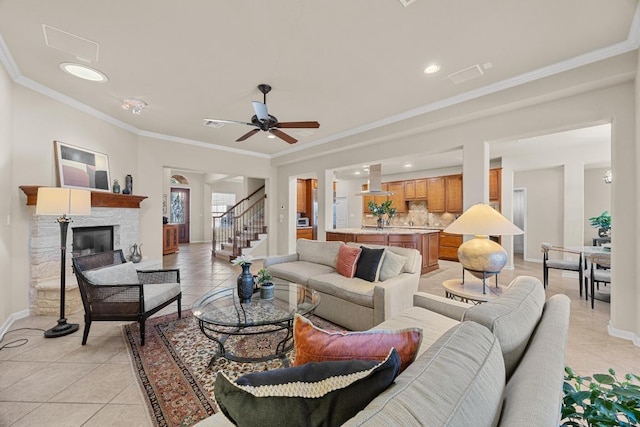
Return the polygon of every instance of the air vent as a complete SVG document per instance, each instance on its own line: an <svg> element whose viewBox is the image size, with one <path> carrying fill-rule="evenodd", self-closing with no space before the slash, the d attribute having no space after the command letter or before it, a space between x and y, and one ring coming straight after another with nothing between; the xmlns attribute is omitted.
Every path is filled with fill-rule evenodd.
<svg viewBox="0 0 640 427"><path fill-rule="evenodd" d="M218 129L218 128L222 128L224 125L224 123L207 120L205 118L204 125L206 126Z"/></svg>
<svg viewBox="0 0 640 427"><path fill-rule="evenodd" d="M484 74L480 66L476 64L476 65L459 71L451 74L447 77L455 84L458 84L480 77Z"/></svg>
<svg viewBox="0 0 640 427"><path fill-rule="evenodd" d="M86 62L98 61L99 49L99 44L90 40L78 36L50 26L43 24L43 30L46 45L53 48L69 53Z"/></svg>
<svg viewBox="0 0 640 427"><path fill-rule="evenodd" d="M405 7L409 6L411 4L415 1L417 0L399 0L401 4Z"/></svg>

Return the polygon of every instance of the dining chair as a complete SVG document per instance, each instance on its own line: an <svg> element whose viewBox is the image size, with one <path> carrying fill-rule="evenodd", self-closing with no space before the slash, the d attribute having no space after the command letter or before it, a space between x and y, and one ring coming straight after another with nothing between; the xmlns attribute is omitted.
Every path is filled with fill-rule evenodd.
<svg viewBox="0 0 640 427"><path fill-rule="evenodd" d="M553 245L545 242L541 244L541 250L543 253L543 285L545 289L548 287L548 283L549 269L556 269L568 271L574 271L578 272L580 297L583 297L583 285L585 292L585 299L588 299L587 284L584 275L585 264L583 258L583 253L580 251L571 250L563 247ZM559 253L562 257L566 254L578 255L578 260L572 260L549 258L549 253Z"/></svg>
<svg viewBox="0 0 640 427"><path fill-rule="evenodd" d="M591 263L590 274L590 284L591 304L592 310L594 307L594 302L595 290L596 284L599 290L599 283L610 284L611 282L611 257L607 254L595 254L590 256Z"/></svg>

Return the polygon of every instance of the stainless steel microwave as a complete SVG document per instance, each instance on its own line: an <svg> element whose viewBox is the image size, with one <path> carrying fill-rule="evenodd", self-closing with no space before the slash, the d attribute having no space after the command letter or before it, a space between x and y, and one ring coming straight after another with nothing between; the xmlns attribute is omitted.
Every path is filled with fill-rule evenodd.
<svg viewBox="0 0 640 427"><path fill-rule="evenodd" d="M297 218L297 226L300 227L308 227L309 225L309 218L303 217L299 218Z"/></svg>

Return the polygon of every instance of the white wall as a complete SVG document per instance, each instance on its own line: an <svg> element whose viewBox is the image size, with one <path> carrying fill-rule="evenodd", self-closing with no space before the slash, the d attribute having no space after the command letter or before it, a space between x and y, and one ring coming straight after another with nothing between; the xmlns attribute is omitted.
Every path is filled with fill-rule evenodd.
<svg viewBox="0 0 640 427"><path fill-rule="evenodd" d="M24 289L16 286L16 282L12 278L13 273L12 252L12 227L9 223L14 200L11 196L17 189L17 184L13 181L12 170L12 149L13 83L4 68L0 66L0 192L6 196L0 206L0 269L3 273L5 280L2 288L0 300L0 326L11 313L22 308L21 304L24 300Z"/></svg>
<svg viewBox="0 0 640 427"><path fill-rule="evenodd" d="M355 194L362 191L362 185L367 183L367 179L357 179L353 180L340 180L336 182L336 197L347 197L348 221L348 228L360 228L362 224L363 207L362 202L362 196L356 196Z"/></svg>
<svg viewBox="0 0 640 427"><path fill-rule="evenodd" d="M548 242L560 246L564 245L563 237L564 199L564 170L562 166L518 172L514 173L514 187L527 189L526 231L526 252L528 260L541 260L540 246L542 242Z"/></svg>

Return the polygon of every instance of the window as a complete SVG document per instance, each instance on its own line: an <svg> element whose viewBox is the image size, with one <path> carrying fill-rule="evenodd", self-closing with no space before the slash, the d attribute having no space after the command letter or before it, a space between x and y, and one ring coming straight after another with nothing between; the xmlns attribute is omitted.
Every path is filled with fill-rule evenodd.
<svg viewBox="0 0 640 427"><path fill-rule="evenodd" d="M212 217L217 217L223 214L233 207L236 203L236 193L220 193L212 192L212 200L211 209ZM228 227L232 225L233 218L231 213L222 218L216 218L215 221L214 227Z"/></svg>

